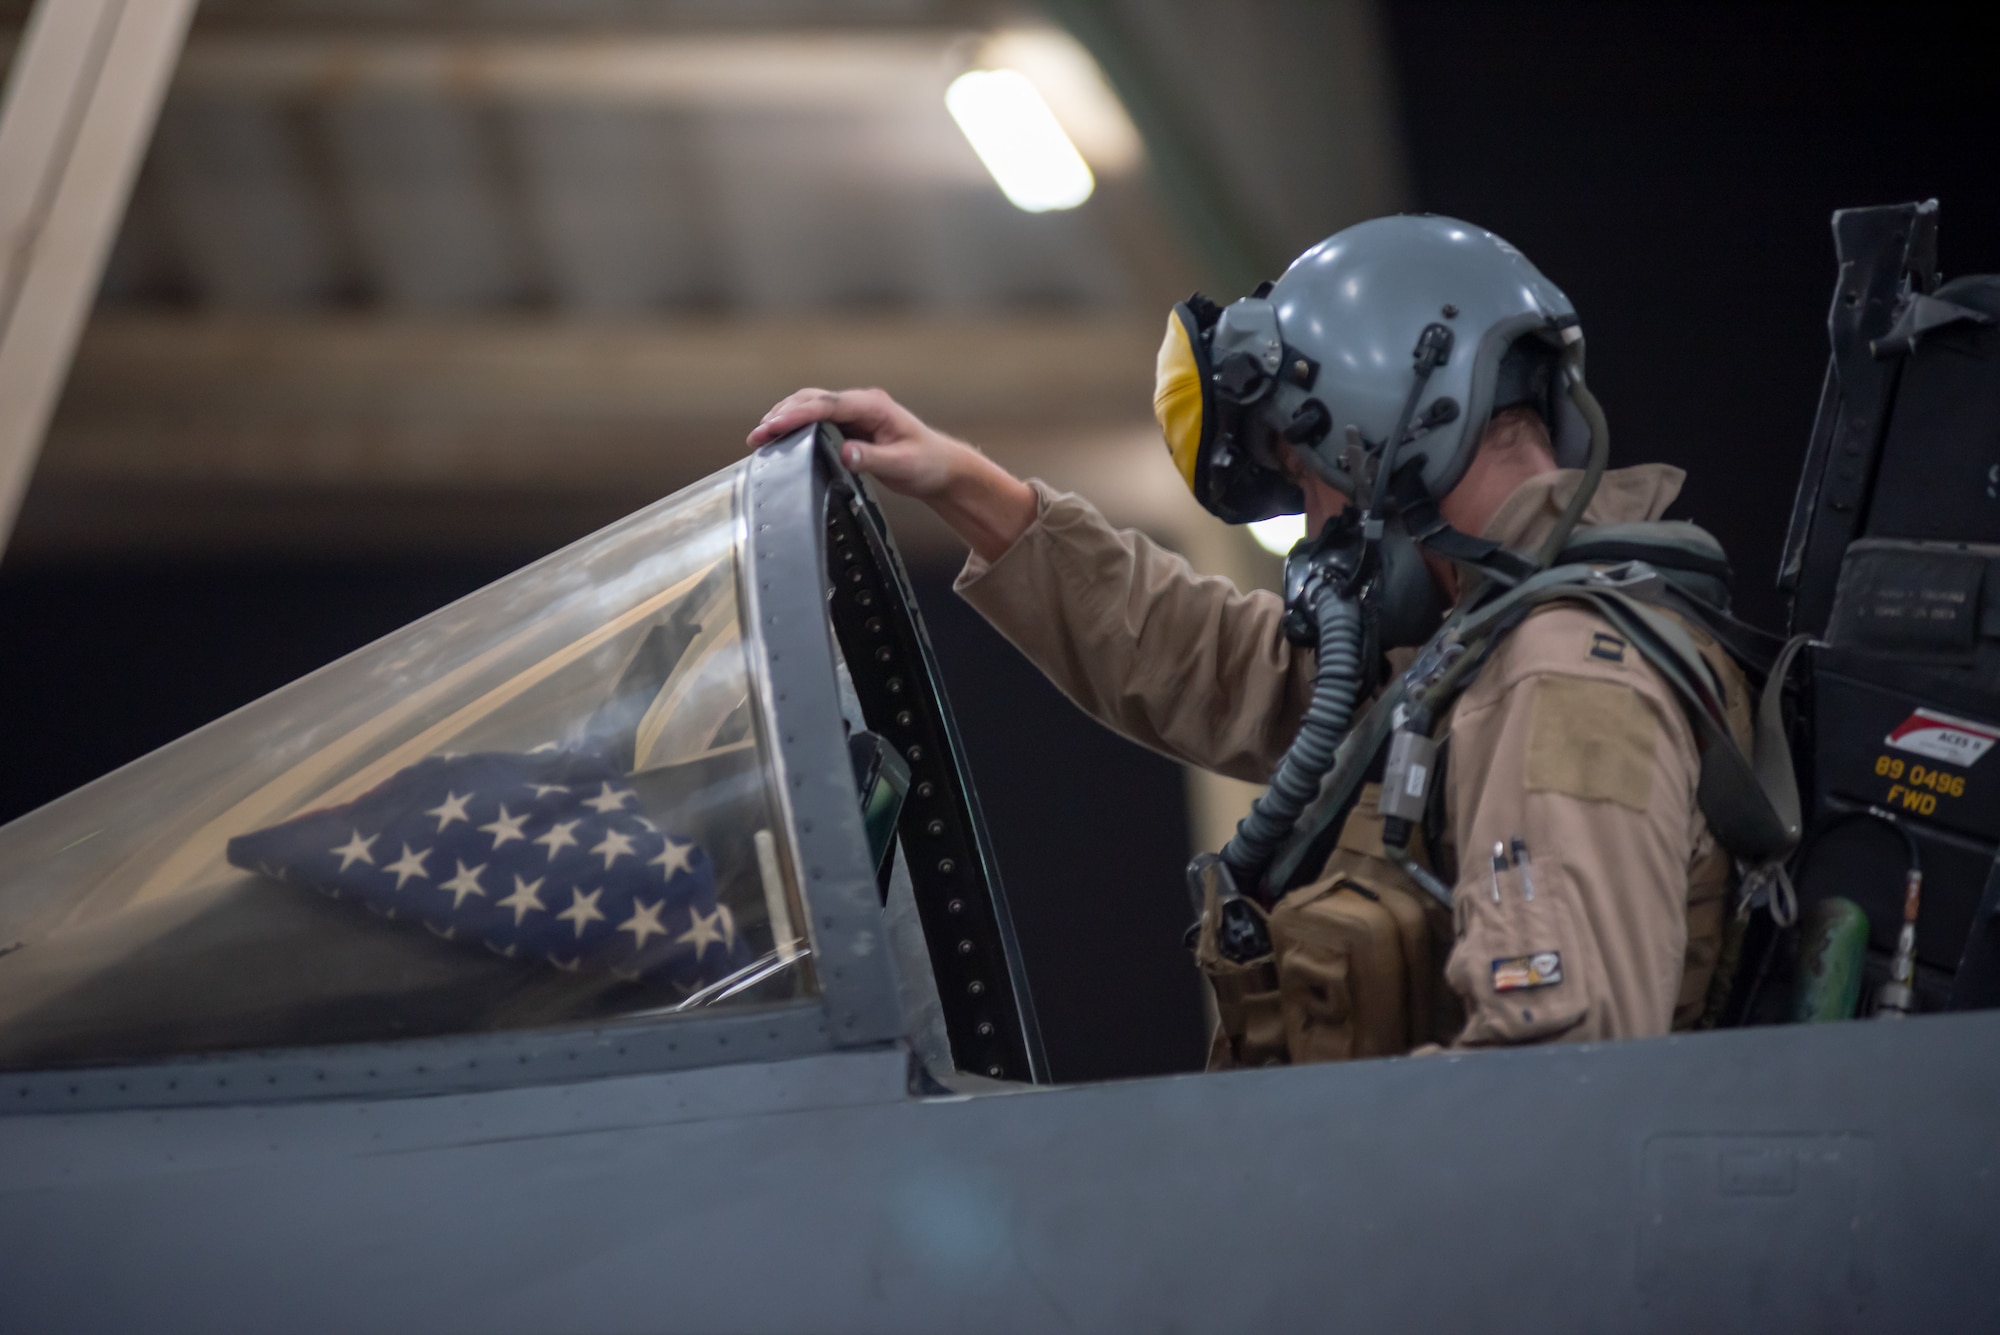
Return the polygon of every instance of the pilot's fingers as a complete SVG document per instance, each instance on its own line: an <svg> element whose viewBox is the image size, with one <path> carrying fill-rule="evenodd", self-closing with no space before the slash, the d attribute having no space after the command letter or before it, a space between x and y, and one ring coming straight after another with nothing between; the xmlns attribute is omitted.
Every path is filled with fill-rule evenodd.
<svg viewBox="0 0 2000 1335"><path fill-rule="evenodd" d="M828 418L838 409L839 395L822 389L805 388L788 395L771 408L747 437L747 444L753 448L763 445L807 423Z"/></svg>
<svg viewBox="0 0 2000 1335"><path fill-rule="evenodd" d="M833 422L849 434L875 438L907 432L916 421L888 395L879 389L851 390L835 392L812 388L799 390L775 405L746 441L753 449L810 423L823 420Z"/></svg>
<svg viewBox="0 0 2000 1335"><path fill-rule="evenodd" d="M843 442L841 449L841 460L847 469L858 474L870 474L877 471L881 461L874 453L880 447L870 447L855 439L848 439Z"/></svg>
<svg viewBox="0 0 2000 1335"><path fill-rule="evenodd" d="M934 493L947 480L949 471L937 452L902 437L887 443L873 443L850 438L842 442L841 461L853 473L873 477L893 491L921 498Z"/></svg>
<svg viewBox="0 0 2000 1335"><path fill-rule="evenodd" d="M763 417L745 440L750 448L759 447L797 427L824 415L824 409L837 397L824 390L813 388L797 390L776 403ZM821 404L823 409L818 416L814 415L808 404Z"/></svg>

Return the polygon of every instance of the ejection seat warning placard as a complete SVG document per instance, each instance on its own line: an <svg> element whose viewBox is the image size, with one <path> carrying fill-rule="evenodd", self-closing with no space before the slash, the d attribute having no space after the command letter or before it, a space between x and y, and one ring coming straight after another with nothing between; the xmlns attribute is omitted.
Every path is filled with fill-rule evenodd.
<svg viewBox="0 0 2000 1335"><path fill-rule="evenodd" d="M1885 743L1891 748L1964 767L1973 766L2000 737L2000 729L1919 707L1885 738Z"/></svg>

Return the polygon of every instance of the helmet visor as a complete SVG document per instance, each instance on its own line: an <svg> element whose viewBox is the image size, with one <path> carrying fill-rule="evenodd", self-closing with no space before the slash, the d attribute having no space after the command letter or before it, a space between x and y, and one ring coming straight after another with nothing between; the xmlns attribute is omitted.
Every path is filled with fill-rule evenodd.
<svg viewBox="0 0 2000 1335"><path fill-rule="evenodd" d="M1195 315L1186 302L1173 307L1157 358L1153 409L1177 471L1190 492L1199 498L1198 468L1213 425L1210 378L1207 373L1205 348L1198 331Z"/></svg>

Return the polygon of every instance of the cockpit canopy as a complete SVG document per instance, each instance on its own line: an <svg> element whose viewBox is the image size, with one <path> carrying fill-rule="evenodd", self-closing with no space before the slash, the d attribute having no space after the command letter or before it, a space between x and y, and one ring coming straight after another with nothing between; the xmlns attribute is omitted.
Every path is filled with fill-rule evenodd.
<svg viewBox="0 0 2000 1335"><path fill-rule="evenodd" d="M860 874L877 889L913 1040L965 1058L1018 981L1002 905L983 893L982 915L966 914L963 886L926 885L927 913L896 845L914 767L927 801L955 802L970 854L959 880L991 872L970 790L963 784L922 635L878 517L808 434L766 460L738 464L0 829L0 1069L116 1064L233 1050L345 1044L581 1024L659 1021L727 1008L813 1005L822 998L822 932L802 858L822 862L806 778L831 753L853 766L844 813L868 843ZM923 919L984 917L995 976L949 1039L928 956ZM818 617L777 616L772 574L818 586ZM934 756L883 736L918 724L914 703L943 743ZM873 633L882 645L858 674L841 643ZM759 496L821 524L772 523ZM838 717L805 717L808 696L836 705ZM973 1069L1028 1077L998 1056ZM843 590L826 572L844 560L854 577ZM1015 1051L1024 1050L1020 1016L1010 1016ZM880 669L909 655L892 684ZM786 688L803 671L814 689Z"/></svg>

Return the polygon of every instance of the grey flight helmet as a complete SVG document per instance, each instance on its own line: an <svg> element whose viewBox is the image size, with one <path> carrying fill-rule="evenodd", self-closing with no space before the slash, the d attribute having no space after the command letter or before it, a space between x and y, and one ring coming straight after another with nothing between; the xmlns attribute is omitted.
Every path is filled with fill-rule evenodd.
<svg viewBox="0 0 2000 1335"><path fill-rule="evenodd" d="M1221 518L1238 523L1299 509L1299 492L1277 470L1276 439L1282 436L1321 477L1374 512L1390 478L1372 479L1387 453L1408 497L1414 480L1428 498L1441 498L1461 480L1494 411L1523 402L1537 407L1549 428L1558 466L1600 469L1607 442L1601 414L1582 381L1582 333L1571 301L1515 248L1483 228L1437 215L1400 215L1369 220L1336 233L1300 255L1277 282L1223 308L1198 297L1176 308L1160 363L1162 382L1155 401L1176 462L1198 499ZM1197 413L1190 391L1180 397L1188 409L1173 420L1166 376L1193 361L1203 396ZM1403 420L1409 423L1391 450L1389 438Z"/></svg>

